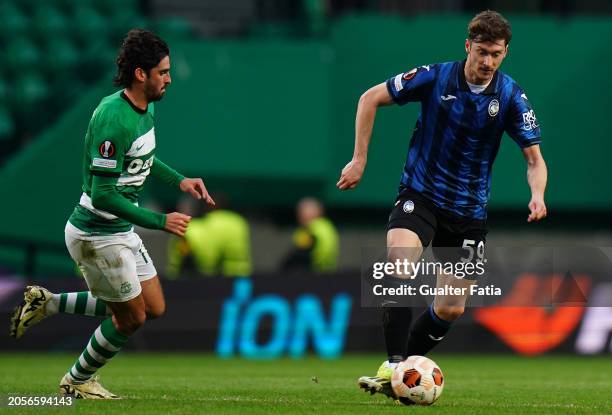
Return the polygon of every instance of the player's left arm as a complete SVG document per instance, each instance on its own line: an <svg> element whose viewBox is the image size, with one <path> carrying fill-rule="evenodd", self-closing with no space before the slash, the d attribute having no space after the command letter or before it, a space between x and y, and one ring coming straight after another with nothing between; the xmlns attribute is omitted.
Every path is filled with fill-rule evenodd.
<svg viewBox="0 0 612 415"><path fill-rule="evenodd" d="M506 119L505 129L512 138L521 148L527 164L527 178L531 191L531 199L528 205L530 213L527 219L528 222L537 221L546 217L547 211L544 200L544 196L547 180L547 167L540 151L541 135L540 127L534 111L524 91L516 85L511 98L510 110Z"/></svg>
<svg viewBox="0 0 612 415"><path fill-rule="evenodd" d="M523 154L527 163L527 178L529 186L531 190L531 199L528 206L530 211L527 222L537 221L547 216L547 210L544 199L544 195L547 182L547 169L546 164L540 150L540 146L536 144L522 149Z"/></svg>
<svg viewBox="0 0 612 415"><path fill-rule="evenodd" d="M187 178L170 167L157 158L156 158L151 167L151 174L172 187L179 187L180 190L186 193L190 193L195 199L203 200L210 205L214 206L215 202L208 192L201 178Z"/></svg>

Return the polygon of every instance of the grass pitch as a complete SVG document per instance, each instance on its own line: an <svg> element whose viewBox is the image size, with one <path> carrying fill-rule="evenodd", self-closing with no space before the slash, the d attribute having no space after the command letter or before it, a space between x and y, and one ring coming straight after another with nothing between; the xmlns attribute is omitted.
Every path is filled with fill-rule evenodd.
<svg viewBox="0 0 612 415"><path fill-rule="evenodd" d="M237 359L224 360L208 355L180 354L147 354L123 353L100 371L102 385L125 398L120 401L78 401L72 409L31 408L0 408L0 412L10 413L131 414L295 414L394 414L418 413L439 414L612 414L612 359L605 357L586 358L573 356L526 358L496 355L487 356L435 355L430 356L441 366L445 376L445 389L439 401L431 407L422 407L397 405L391 400L379 395L371 396L359 390L355 383L358 376L373 374L382 360L381 356L365 355L349 355L338 360L328 361L311 358L302 360L252 361ZM57 393L57 383L78 354L23 354L3 353L0 357L0 392L5 403L7 395L48 396Z"/></svg>

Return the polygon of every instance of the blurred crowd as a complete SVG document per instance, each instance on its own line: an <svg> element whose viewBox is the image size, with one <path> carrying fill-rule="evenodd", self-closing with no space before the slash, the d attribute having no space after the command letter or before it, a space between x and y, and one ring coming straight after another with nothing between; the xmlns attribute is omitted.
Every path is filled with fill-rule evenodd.
<svg viewBox="0 0 612 415"><path fill-rule="evenodd" d="M176 209L193 217L184 238L172 237L168 243L168 254L164 276L169 279L176 279L186 275L248 277L253 272L250 225L246 218L230 208L227 198L223 196L216 196L217 205L213 208L208 207L189 198L183 198ZM325 216L325 209L320 201L312 197L307 197L300 200L295 207L296 224L291 239L286 241L290 247L279 265L279 270L285 273L305 272L316 273L336 272L340 247L338 232L331 220Z"/></svg>

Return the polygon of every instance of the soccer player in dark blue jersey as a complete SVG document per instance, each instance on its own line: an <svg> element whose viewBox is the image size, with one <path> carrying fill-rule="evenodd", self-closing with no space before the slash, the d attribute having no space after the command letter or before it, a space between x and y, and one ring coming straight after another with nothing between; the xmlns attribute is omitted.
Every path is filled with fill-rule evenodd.
<svg viewBox="0 0 612 415"><path fill-rule="evenodd" d="M356 118L356 134L353 158L342 171L337 187L342 190L354 189L361 179L366 165L368 148L378 107L394 104L403 105L409 102L420 102L421 110L410 143L396 202L389 219L387 238L388 260L418 261L424 247L431 244L438 259L461 261L464 255L469 260L482 259L487 231L487 204L490 192L491 170L503 133L507 132L522 150L527 164L527 179L531 192L527 222L540 220L547 215L544 194L547 178L547 169L539 148L541 140L538 122L526 94L513 79L498 70L508 51L511 29L506 19L495 11L483 11L470 20L465 46L466 60L420 66L369 89L360 97ZM411 310L406 307L393 307L393 301L383 301L383 322L388 358L381 366L376 376L359 378L359 384L363 389L394 396L389 384L392 372L397 363L411 355L425 355L444 338L454 320L462 315L468 295L438 295L426 311L418 317L410 330ZM448 274L438 274L437 287L446 285L462 288L473 284L474 280L460 279ZM456 258L452 252L461 252Z"/></svg>

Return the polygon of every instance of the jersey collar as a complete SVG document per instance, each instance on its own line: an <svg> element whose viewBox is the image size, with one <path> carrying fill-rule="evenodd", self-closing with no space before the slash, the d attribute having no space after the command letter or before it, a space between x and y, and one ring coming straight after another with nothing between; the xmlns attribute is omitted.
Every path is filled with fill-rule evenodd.
<svg viewBox="0 0 612 415"><path fill-rule="evenodd" d="M464 68L467 60L463 60L457 65L458 77L458 88L463 91L471 92L466 80L464 72ZM487 87L480 95L497 95L497 89L499 70L496 70L491 81Z"/></svg>
<svg viewBox="0 0 612 415"><path fill-rule="evenodd" d="M147 110L144 110L137 107L129 98L125 93L125 91L121 91L121 92L120 96L128 103L135 112L142 115L147 113Z"/></svg>

